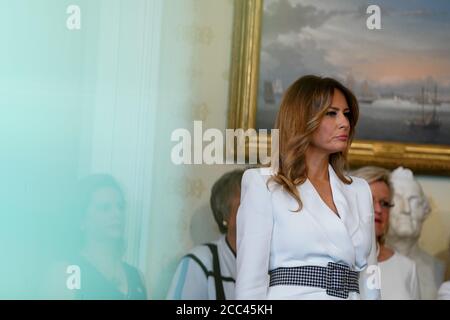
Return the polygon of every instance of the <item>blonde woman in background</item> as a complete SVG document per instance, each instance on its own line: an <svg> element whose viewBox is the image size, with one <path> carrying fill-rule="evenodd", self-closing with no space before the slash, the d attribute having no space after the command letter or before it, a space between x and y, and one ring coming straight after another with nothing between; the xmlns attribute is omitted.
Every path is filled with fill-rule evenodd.
<svg viewBox="0 0 450 320"><path fill-rule="evenodd" d="M377 241L377 258L381 273L381 298L384 300L403 300L420 299L419 287L415 262L403 255L393 250L385 245L385 238L389 225L389 216L390 208L393 206L392 201L393 193L389 177L391 172L383 168L370 166L357 169L352 175L365 179L369 184L372 194L375 217L375 226Z"/></svg>

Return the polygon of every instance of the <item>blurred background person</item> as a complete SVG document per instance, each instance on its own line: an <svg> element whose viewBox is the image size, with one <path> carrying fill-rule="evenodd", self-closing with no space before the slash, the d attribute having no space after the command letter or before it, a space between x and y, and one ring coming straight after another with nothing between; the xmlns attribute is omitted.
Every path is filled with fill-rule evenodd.
<svg viewBox="0 0 450 320"><path fill-rule="evenodd" d="M442 283L438 291L438 300L450 300L450 281L445 281L447 282ZM449 247L447 250L450 251Z"/></svg>
<svg viewBox="0 0 450 320"><path fill-rule="evenodd" d="M420 237L423 223L431 211L431 208L425 195L420 185L415 179L412 171L403 167L399 167L391 173L391 181L394 193L393 201L395 205L391 210L388 233L386 239L387 244L399 252L416 262L421 299L436 299L438 289L444 280L445 267L444 263L424 251L419 245L418 241Z"/></svg>
<svg viewBox="0 0 450 320"><path fill-rule="evenodd" d="M70 208L70 220L74 234L68 232L64 240L69 253L65 256L63 261L53 267L43 290L43 297L54 299L85 299L89 300L106 299L112 300L137 299L146 299L147 295L142 274L134 267L123 261L123 255L125 248L124 232L125 228L125 214L126 202L122 188L112 176L104 174L94 174L82 179L77 185L68 204Z"/></svg>
<svg viewBox="0 0 450 320"><path fill-rule="evenodd" d="M440 287L438 291L438 299L441 300L450 300L450 281L446 281L448 282L444 282Z"/></svg>
<svg viewBox="0 0 450 320"><path fill-rule="evenodd" d="M167 297L168 299L183 300L197 299L200 300L233 300L235 296L234 292L235 286L236 262L236 216L240 201L241 182L244 170L238 169L227 173L220 177L214 184L211 191L210 202L212 212L222 235L219 239L211 243L195 247L186 255L181 260L178 266L171 284Z"/></svg>
<svg viewBox="0 0 450 320"><path fill-rule="evenodd" d="M389 227L389 215L391 207L393 206L392 201L393 194L389 177L391 173L387 170L379 167L368 166L359 169L353 172L353 175L365 179L369 184L371 191L373 200L375 223L377 246L377 255L378 263L381 273L381 298L384 300L399 300L420 299L420 295L417 274L416 265L412 260L388 247L385 243L385 237Z"/></svg>

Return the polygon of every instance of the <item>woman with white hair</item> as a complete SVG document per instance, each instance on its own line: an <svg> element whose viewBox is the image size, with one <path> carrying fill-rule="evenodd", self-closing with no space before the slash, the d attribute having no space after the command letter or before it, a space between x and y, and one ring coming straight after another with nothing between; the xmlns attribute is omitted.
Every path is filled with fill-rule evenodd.
<svg viewBox="0 0 450 320"><path fill-rule="evenodd" d="M377 243L377 257L381 275L381 298L384 300L402 300L419 299L419 288L415 262L385 245L385 236L389 227L389 218L390 208L393 206L392 201L393 194L390 179L390 171L379 167L367 166L354 171L352 175L365 179L369 184L372 194L374 210L375 224Z"/></svg>

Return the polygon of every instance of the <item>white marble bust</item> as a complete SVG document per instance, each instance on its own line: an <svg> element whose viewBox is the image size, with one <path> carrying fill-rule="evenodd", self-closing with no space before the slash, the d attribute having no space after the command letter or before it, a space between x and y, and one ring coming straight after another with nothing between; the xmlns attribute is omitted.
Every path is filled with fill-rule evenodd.
<svg viewBox="0 0 450 320"><path fill-rule="evenodd" d="M438 290L444 279L445 266L444 263L430 255L418 246L418 241L420 236L423 223L429 214L431 209L427 199L420 185L415 179L411 170L400 167L391 172L391 181L394 193L393 201L394 205L390 212L389 228L386 241L388 245L402 254L407 256L416 262L419 280L421 299L436 299Z"/></svg>

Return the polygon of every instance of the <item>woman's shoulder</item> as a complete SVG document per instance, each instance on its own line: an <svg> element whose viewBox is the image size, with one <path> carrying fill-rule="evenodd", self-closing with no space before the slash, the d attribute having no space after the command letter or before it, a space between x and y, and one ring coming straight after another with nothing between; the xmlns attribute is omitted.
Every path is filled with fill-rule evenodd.
<svg viewBox="0 0 450 320"><path fill-rule="evenodd" d="M270 176L274 175L274 172L272 168L268 167L261 167L259 168L250 168L245 170L243 177L250 179L255 177L259 177L259 179L265 180L269 178Z"/></svg>
<svg viewBox="0 0 450 320"><path fill-rule="evenodd" d="M370 187L367 181L364 179L357 177L353 176L349 176L347 177L351 179L351 183L348 186L361 197L364 197L372 201L372 196Z"/></svg>
<svg viewBox="0 0 450 320"><path fill-rule="evenodd" d="M259 168L252 168L245 170L245 171L242 178L242 187L245 188L250 186L253 188L257 188L266 187L268 181L271 176L273 176L273 169L268 167L263 167Z"/></svg>
<svg viewBox="0 0 450 320"><path fill-rule="evenodd" d="M190 257L194 256L198 259L205 263L210 264L208 263L212 261L212 253L209 247L205 244L201 244L196 246L191 249L185 257ZM214 244L218 245L214 242L210 244Z"/></svg>
<svg viewBox="0 0 450 320"><path fill-rule="evenodd" d="M370 189L369 185L365 179L359 177L353 176L349 175L351 176L346 176L351 179L352 182L351 182L350 186L356 189L366 191L368 187L370 191Z"/></svg>

